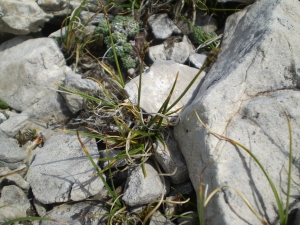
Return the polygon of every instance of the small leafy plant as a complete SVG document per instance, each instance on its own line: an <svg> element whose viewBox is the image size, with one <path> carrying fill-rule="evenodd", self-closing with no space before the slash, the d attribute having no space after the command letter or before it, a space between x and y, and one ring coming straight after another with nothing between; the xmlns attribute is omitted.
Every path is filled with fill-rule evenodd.
<svg viewBox="0 0 300 225"><path fill-rule="evenodd" d="M104 42L108 48L108 52L107 57L111 62L116 62L113 55L111 37L114 43L115 53L122 63L125 69L136 68L137 62L133 53L133 48L129 40L133 38L139 31L139 23L130 17L124 16L116 16L112 22L110 26L105 19L100 20L98 27L95 29L95 33L104 36ZM111 36L109 34L109 27L113 28Z"/></svg>

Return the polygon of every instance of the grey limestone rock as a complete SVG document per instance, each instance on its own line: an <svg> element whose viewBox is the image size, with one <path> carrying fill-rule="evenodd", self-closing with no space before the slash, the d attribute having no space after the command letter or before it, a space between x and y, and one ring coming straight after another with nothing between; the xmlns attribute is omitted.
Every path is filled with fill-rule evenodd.
<svg viewBox="0 0 300 225"><path fill-rule="evenodd" d="M170 106L182 93L198 72L198 70L181 64L176 63L170 60L156 60L147 72L143 76L142 82L141 101L141 107L147 112L152 113L156 113L160 108L168 96L175 80L176 75L178 72L178 80L173 94L170 101ZM178 109L187 105L191 102L197 92L199 83L204 76L206 72L202 72L186 94L183 97L180 102L173 107L172 111ZM129 93L129 98L133 103L137 103L137 97L138 89L139 77L137 77L128 82L125 86L125 90Z"/></svg>
<svg viewBox="0 0 300 225"><path fill-rule="evenodd" d="M159 44L161 45L157 45L149 47L149 49L148 54L150 59L154 62L156 60L165 60L167 59L165 51L165 47L164 44Z"/></svg>
<svg viewBox="0 0 300 225"><path fill-rule="evenodd" d="M102 89L97 82L94 81L89 79L82 79L81 75L72 73L74 74L69 74L66 78L63 86L68 89L75 91L79 91L87 94L96 95L100 92L102 91ZM83 109L85 102L86 104L86 99L75 94L68 93L66 92L62 92L62 94L71 112L74 113L78 112L79 110Z"/></svg>
<svg viewBox="0 0 300 225"><path fill-rule="evenodd" d="M1 192L0 205L0 223L10 220L22 217L26 217L27 216L26 211L29 209L30 205L29 200L28 200L26 195L21 189L16 186L12 185L11 185L3 187Z"/></svg>
<svg viewBox="0 0 300 225"><path fill-rule="evenodd" d="M149 25L152 29L152 31L156 39L165 39L169 37L173 34L180 34L181 32L171 19L169 19L167 14L165 13L163 14L157 14L151 15L148 19L148 23Z"/></svg>
<svg viewBox="0 0 300 225"><path fill-rule="evenodd" d="M293 177L298 177L300 150L299 152L300 122L299 108L300 104L299 80L300 74L300 55L295 53L300 51L300 32L300 13L300 2L295 0L272 1L262 0L227 18L222 47L217 60L205 78L195 99L181 114L181 121L175 128L175 135L187 162L190 177L196 190L199 186L199 176L203 168L210 163L216 162L205 170L202 183L208 185L209 192L222 185L230 185L241 191L253 207L264 218L269 221L273 221L277 216L274 206L274 197L267 180L256 163L244 150L216 137L203 128L195 115L195 110L204 123L213 131L239 142L251 150L258 158L271 177L278 191L282 194L282 198L286 199L287 171L281 168L287 168L289 149L289 139L288 124L283 109L287 112L291 122L293 137ZM258 220L234 191L229 188L214 197L204 210L205 221L210 224L260 224ZM291 185L291 196L297 195L299 186Z"/></svg>
<svg viewBox="0 0 300 225"><path fill-rule="evenodd" d="M66 65L64 57L56 43L52 38L41 38L37 39L28 40L8 49L7 49L0 54L0 67L2 68L0 88L0 98L11 107L17 110L22 111L34 104L44 97L51 95L57 96L55 83L62 84L65 77L65 72L62 68Z"/></svg>
<svg viewBox="0 0 300 225"><path fill-rule="evenodd" d="M190 55L189 58L190 63L196 68L199 69L202 67L207 57L207 55L203 54L194 53Z"/></svg>
<svg viewBox="0 0 300 225"><path fill-rule="evenodd" d="M157 212L154 213L150 220L150 221L149 225L174 225L174 223L169 220L157 211Z"/></svg>
<svg viewBox="0 0 300 225"><path fill-rule="evenodd" d="M17 143L7 137L5 133L3 133L0 129L0 167L7 167L12 170L13 170L19 167L23 162L27 155L26 154L20 147L18 147Z"/></svg>
<svg viewBox="0 0 300 225"><path fill-rule="evenodd" d="M17 45L22 43L28 40L33 38L30 36L17 36L11 39L6 41L0 45L0 52L3 52L5 50L9 49L9 48L17 46Z"/></svg>
<svg viewBox="0 0 300 225"><path fill-rule="evenodd" d="M166 53L166 59L168 60L172 60L178 63L184 64L187 60L189 58L190 54L194 52L193 46L186 35L184 35L182 41L180 42L174 42L173 46L169 47L167 47L165 51Z"/></svg>
<svg viewBox="0 0 300 225"><path fill-rule="evenodd" d="M31 39L23 42L2 52L0 55L0 68L2 68L2 72L0 76L1 81L0 86L0 98L11 107L20 111L26 111L24 116L33 117L47 123L56 123L65 121L70 113L68 111L64 105L63 99L59 96L61 95L55 91L59 88L55 84L59 84L61 85L66 75L70 73L71 69L67 67L64 57L56 43L52 38L40 38L36 39ZM46 102L52 109L46 108Z"/></svg>
<svg viewBox="0 0 300 225"><path fill-rule="evenodd" d="M188 172L185 160L176 141L170 133L170 135L166 134L164 136L164 140L165 144L160 143L162 142L157 141L156 144L155 154L155 158L160 165L163 169L165 173L169 174L173 174L169 176L171 179L172 183L177 184L182 183L189 179L188 174Z"/></svg>
<svg viewBox="0 0 300 225"><path fill-rule="evenodd" d="M58 0L60 1L54 0L38 0L36 1L40 8L41 7L43 10L48 11L60 11L67 7L68 7L69 0Z"/></svg>
<svg viewBox="0 0 300 225"><path fill-rule="evenodd" d="M63 204L56 207L44 216L46 217L54 219L68 223L74 225L82 225L86 224L93 225L107 225L107 216L103 215L108 213L104 205L98 202L88 201L83 201L78 203L68 204ZM49 221L41 221L40 225L56 225L57 223Z"/></svg>
<svg viewBox="0 0 300 225"><path fill-rule="evenodd" d="M124 194L122 198L126 205L131 206L140 206L151 202L160 198L162 194L164 195L168 192L166 184L162 175L161 177L151 163L146 162L145 165L147 175L145 178L141 166L138 166L131 171L127 180L125 187Z"/></svg>
<svg viewBox="0 0 300 225"><path fill-rule="evenodd" d="M28 190L30 188L29 183L25 180L23 178L19 173L13 173L22 170L22 168L18 168L15 170L11 170L7 167L0 167L0 176L5 176L0 178L0 189L2 188L3 184L7 184L8 183L12 185L15 185L24 190ZM25 168L24 166L23 169Z"/></svg>
<svg viewBox="0 0 300 225"><path fill-rule="evenodd" d="M15 137L19 131L23 131L27 129L33 129L42 130L46 128L47 126L47 124L45 122L37 121L34 120L29 118L29 116L25 113L12 113L10 117L0 125L0 130L5 133L8 137ZM45 108L49 109L49 106Z"/></svg>
<svg viewBox="0 0 300 225"><path fill-rule="evenodd" d="M2 0L0 3L0 32L7 33L11 33L17 35L23 35L28 34L32 32L36 32L40 31L41 27L43 27L46 20L47 20L47 16L44 12L38 5L35 0L20 1L12 0Z"/></svg>
<svg viewBox="0 0 300 225"><path fill-rule="evenodd" d="M81 147L76 135L74 135L58 132L51 136L40 150L37 151L35 159L31 165L28 174L28 182L29 182L35 197L38 201L44 204L49 204L53 203L66 202L71 200L78 201L94 195L98 193L102 189L104 185L99 177L94 175L95 171L91 163L88 159ZM97 163L99 156L95 140L91 140L88 138L80 137L91 155Z"/></svg>

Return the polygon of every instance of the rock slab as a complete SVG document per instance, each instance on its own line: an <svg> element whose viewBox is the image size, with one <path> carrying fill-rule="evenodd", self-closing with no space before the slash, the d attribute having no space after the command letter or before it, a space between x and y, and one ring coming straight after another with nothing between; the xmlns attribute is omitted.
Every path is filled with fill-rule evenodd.
<svg viewBox="0 0 300 225"><path fill-rule="evenodd" d="M209 192L222 185L230 185L241 191L259 214L272 225L277 215L274 209L275 199L267 180L258 166L254 161L245 151L217 138L201 126L195 114L195 110L206 125L213 131L237 141L250 149L266 169L278 190L285 200L287 174L283 168L287 168L289 149L289 133L283 108L291 121L293 136L293 177L299 177L299 156L300 118L298 110L300 106L300 55L296 52L300 51L300 15L300 2L295 0L273 1L261 0L228 18L225 29L223 43L216 63L210 70L201 86L198 94L193 103L184 110L181 115L181 121L175 129L175 135L187 162L190 177L196 190L199 186L199 176L203 168L209 164L215 162L204 171L202 184L208 185ZM231 189L225 189L215 196L205 209L205 220L209 224L256 224L260 223L237 194ZM292 184L291 195L297 195L299 187Z"/></svg>
<svg viewBox="0 0 300 225"><path fill-rule="evenodd" d="M53 203L66 202L71 200L78 201L97 194L102 189L104 185L99 177L94 175L96 172L81 147L76 135L74 135L58 132L49 138L42 149L37 151L35 159L31 165L29 170L28 181L35 197L38 201L44 204L49 204ZM97 164L99 156L95 141L87 138L81 137L82 140L89 152Z"/></svg>
<svg viewBox="0 0 300 225"><path fill-rule="evenodd" d="M141 100L140 105L146 112L151 113L156 113L160 108L168 96L175 80L177 72L178 74L178 78L176 86L172 96L170 102L169 106L176 101L198 72L198 70L181 64L176 63L170 60L157 60L150 68L142 77L142 83ZM179 102L173 107L171 111L176 110L189 104L197 92L199 83L204 76L206 72L202 72L196 80L189 90ZM138 94L138 90L139 76L130 81L125 85L125 89L129 95L129 99L135 104L137 104Z"/></svg>

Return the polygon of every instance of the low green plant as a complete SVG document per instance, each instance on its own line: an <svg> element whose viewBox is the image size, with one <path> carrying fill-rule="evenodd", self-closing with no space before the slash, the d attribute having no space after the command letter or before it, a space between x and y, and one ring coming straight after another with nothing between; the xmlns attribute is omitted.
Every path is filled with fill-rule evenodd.
<svg viewBox="0 0 300 225"><path fill-rule="evenodd" d="M62 49L66 52L67 60L72 58L75 54L75 66L74 70L76 69L79 59L79 58L83 53L86 47L90 44L94 42L99 38L99 34L95 33L86 29L87 26L93 19L97 14L104 10L108 10L106 9L112 6L108 5L104 6L99 4L99 9L93 16L89 18L89 20L83 23L80 18L80 14L84 9L89 0L83 0L81 4L73 10L70 16L66 17L62 23L61 32L61 36L59 41L62 43Z"/></svg>
<svg viewBox="0 0 300 225"><path fill-rule="evenodd" d="M9 105L8 105L0 99L0 109L5 109L9 108Z"/></svg>
<svg viewBox="0 0 300 225"><path fill-rule="evenodd" d="M35 129L27 129L23 132L19 131L15 138L16 138L17 141L20 146L25 145L28 141L32 141L38 137L37 130Z"/></svg>
<svg viewBox="0 0 300 225"><path fill-rule="evenodd" d="M219 139L224 140L230 143L235 146L240 148L246 152L247 152L260 168L264 174L264 175L268 182L274 195L276 201L280 225L287 225L288 221L289 203L291 184L292 179L291 175L292 171L292 164L293 160L292 153L292 131L290 121L287 114L284 109L280 106L283 111L287 121L289 136L289 162L287 184L287 191L286 189L287 197L284 205L283 200L279 196L278 190L276 188L271 178L266 170L257 157L253 154L251 150L238 142L231 139L222 135L218 134L205 125L195 110L195 114L198 120L205 129ZM203 209L208 203L213 196L219 191L225 188L229 188L234 190L242 199L248 207L261 222L261 223L265 225L270 224L258 214L240 191L235 188L231 186L223 186L216 188L204 201L202 182L203 178L203 174L206 168L214 163L214 162L204 167L200 175L199 192L198 190L199 197L198 195L199 201L198 210L200 225L204 225Z"/></svg>
<svg viewBox="0 0 300 225"><path fill-rule="evenodd" d="M127 16L116 16L110 25L105 19L100 20L98 27L95 29L95 33L104 36L104 42L107 46L108 50L107 58L112 62L116 62L114 58L114 52L122 63L123 67L126 69L133 68L137 68L137 61L134 56L133 52L133 48L129 41L131 39L139 32L139 23L132 18ZM115 52L111 49L115 47ZM112 29L112 33L110 36L109 34Z"/></svg>

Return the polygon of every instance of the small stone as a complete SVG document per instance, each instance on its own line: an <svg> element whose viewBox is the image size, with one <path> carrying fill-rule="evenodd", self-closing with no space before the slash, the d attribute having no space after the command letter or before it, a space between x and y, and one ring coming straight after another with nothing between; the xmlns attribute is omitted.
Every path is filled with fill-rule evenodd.
<svg viewBox="0 0 300 225"><path fill-rule="evenodd" d="M105 206L98 202L88 201L81 202L68 204L63 204L54 208L54 209L45 216L46 217L65 222L74 225L80 225L84 224L93 225L106 225L108 216L105 216L108 212L105 207ZM49 221L43 221L39 224L44 225L57 225L57 223Z"/></svg>
<svg viewBox="0 0 300 225"><path fill-rule="evenodd" d="M194 53L190 55L189 58L190 63L196 68L199 69L202 67L207 57L207 55L203 54Z"/></svg>
<svg viewBox="0 0 300 225"><path fill-rule="evenodd" d="M0 207L0 223L17 218L23 217L27 216L26 212L30 207L30 203L25 194L19 187L12 185L11 185L3 187L1 192Z"/></svg>
<svg viewBox="0 0 300 225"><path fill-rule="evenodd" d="M173 34L180 34L181 32L179 28L175 25L171 19L169 19L167 14L165 13L163 14L155 14L149 17L148 19L148 23L149 25L152 29L152 31L156 39L166 39L172 35Z"/></svg>
<svg viewBox="0 0 300 225"><path fill-rule="evenodd" d="M22 163L23 165L23 160L27 157L26 153L17 145L17 143L8 138L5 133L0 130L0 167L7 167L12 170L17 169Z"/></svg>
<svg viewBox="0 0 300 225"><path fill-rule="evenodd" d="M167 188L163 176L159 176L157 172L154 168L152 164L145 162L145 168L147 175L145 178L141 166L136 167L131 171L128 179L126 183L125 188L124 194L122 198L126 205L131 206L140 206L151 202L160 198L162 194L167 194Z"/></svg>

